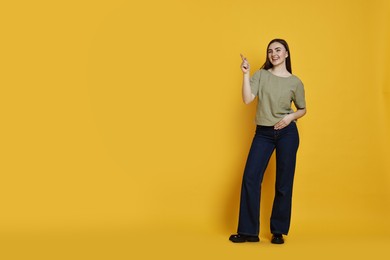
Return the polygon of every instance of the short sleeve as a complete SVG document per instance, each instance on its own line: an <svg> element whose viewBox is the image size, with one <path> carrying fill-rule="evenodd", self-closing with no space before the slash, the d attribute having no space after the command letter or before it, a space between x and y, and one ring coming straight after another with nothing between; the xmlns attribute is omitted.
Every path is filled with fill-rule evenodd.
<svg viewBox="0 0 390 260"><path fill-rule="evenodd" d="M250 79L250 85L252 94L256 96L258 95L260 83L261 71L259 70L255 72Z"/></svg>
<svg viewBox="0 0 390 260"><path fill-rule="evenodd" d="M305 93L304 87L302 82L300 80L294 93L294 95L293 100L295 105L297 109L302 109L306 108Z"/></svg>

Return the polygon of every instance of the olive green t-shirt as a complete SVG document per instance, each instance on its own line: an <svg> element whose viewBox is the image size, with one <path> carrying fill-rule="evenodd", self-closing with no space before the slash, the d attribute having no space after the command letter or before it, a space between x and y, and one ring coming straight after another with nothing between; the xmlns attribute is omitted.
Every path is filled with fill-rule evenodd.
<svg viewBox="0 0 390 260"><path fill-rule="evenodd" d="M251 91L256 96L258 96L258 100L256 116L256 125L273 126L278 122L286 115L294 112L291 107L291 103L294 102L295 108L302 109L306 107L304 88L303 84L299 78L294 75L287 77L279 77L264 69L260 69L254 73L250 80Z"/></svg>

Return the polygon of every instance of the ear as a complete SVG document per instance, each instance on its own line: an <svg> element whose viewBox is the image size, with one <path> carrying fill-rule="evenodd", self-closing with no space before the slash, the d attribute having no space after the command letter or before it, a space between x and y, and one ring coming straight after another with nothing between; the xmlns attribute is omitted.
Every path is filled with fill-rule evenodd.
<svg viewBox="0 0 390 260"><path fill-rule="evenodd" d="M285 58L287 58L289 55L287 51L286 52Z"/></svg>

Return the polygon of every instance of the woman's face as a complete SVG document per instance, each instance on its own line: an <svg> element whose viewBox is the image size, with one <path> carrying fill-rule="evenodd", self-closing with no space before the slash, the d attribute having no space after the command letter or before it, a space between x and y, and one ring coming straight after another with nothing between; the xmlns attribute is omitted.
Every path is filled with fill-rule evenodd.
<svg viewBox="0 0 390 260"><path fill-rule="evenodd" d="M271 43L268 49L268 57L273 66L277 66L285 62L285 60L288 56L288 53L285 48L282 44L278 42Z"/></svg>

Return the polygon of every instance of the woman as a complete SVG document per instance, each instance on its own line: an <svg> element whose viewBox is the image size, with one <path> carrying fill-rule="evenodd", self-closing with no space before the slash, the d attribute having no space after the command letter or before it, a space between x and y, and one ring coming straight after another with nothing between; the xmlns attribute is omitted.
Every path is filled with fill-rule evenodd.
<svg viewBox="0 0 390 260"><path fill-rule="evenodd" d="M250 79L250 66L246 58L241 55L242 60L241 69L243 73L242 96L245 104L249 104L258 96L256 119L257 129L248 156L244 172L242 184L238 229L238 233L229 237L232 242L258 242L261 186L262 179L272 153L276 149L276 173L275 196L272 211L270 225L272 236L271 244L284 244L283 234L287 236L290 225L293 183L299 138L296 121L307 113L303 85L299 78L292 74L291 63L291 56L287 42L281 39L275 39L268 43L266 61L262 67ZM297 111L292 110L291 105L293 101Z"/></svg>

